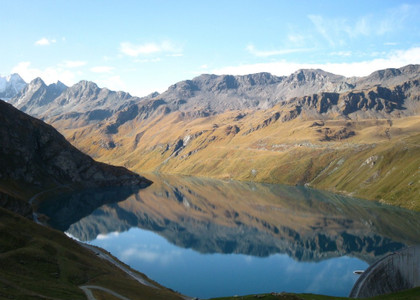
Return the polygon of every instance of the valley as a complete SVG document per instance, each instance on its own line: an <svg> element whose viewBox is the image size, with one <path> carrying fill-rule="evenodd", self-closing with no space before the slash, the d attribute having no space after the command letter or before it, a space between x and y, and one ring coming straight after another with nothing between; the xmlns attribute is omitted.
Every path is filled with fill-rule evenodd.
<svg viewBox="0 0 420 300"><path fill-rule="evenodd" d="M420 6L419 0L389 1L275 1L105 1L1 0L2 45L0 71L0 300L215 300L220 299L317 300L364 298L371 300L417 300L420 296Z"/></svg>
<svg viewBox="0 0 420 300"><path fill-rule="evenodd" d="M381 70L360 78L347 78L318 70L299 70L289 76L278 77L265 73L237 76L204 75L172 85L162 94L155 93L142 98L98 88L94 83L81 82L64 90L57 98L42 103L37 91L47 91L48 87L32 83L9 102L53 125L75 146L100 161L125 167L135 172L156 172L294 185L307 185L335 192L419 210L420 185L419 120L420 103L419 65L410 65L402 68Z"/></svg>
<svg viewBox="0 0 420 300"><path fill-rule="evenodd" d="M82 81L69 87L59 82L47 86L40 77L27 84L6 103L0 101L2 146L0 197L4 217L2 221L4 242L11 239L7 232L13 219L23 223L23 234L15 233L20 245L4 244L0 259L5 268L1 275L3 282L13 295L53 295L55 291L83 298L83 291L97 295L128 295L136 289L115 266L108 270L99 268L101 257L95 257L87 267L68 268L76 261L88 259L90 249L79 249L74 242L48 228L42 230L27 219L48 224L81 240L89 240L117 232L131 231L131 226L155 232L174 245L192 249L198 253L215 255L232 254L263 258L287 255L290 264L316 262L318 266L329 265L323 260L332 260L339 265L349 255L354 263L371 263L381 256L418 242L416 211L420 210L420 106L419 65L410 65L402 68L377 71L368 76L347 78L318 70L299 70L289 76L278 77L267 73L233 76L204 75L172 85L163 94L155 93L141 98L99 87L94 82ZM22 269L17 277L12 273L13 263L7 264L9 258L19 257L21 251L42 264L39 276L45 276L43 261L59 268L58 276L44 279L52 284L52 290L40 290L34 287L32 266ZM138 299L177 299L182 296L170 290L141 285L143 289ZM61 248L66 242L76 256L65 262ZM103 272L119 277L114 286ZM17 288L14 282L21 280L28 282L24 289ZM341 291L323 291L327 293L345 295L348 286ZM54 245L44 240L43 235L53 235ZM351 201L329 192L355 197ZM198 176L185 179L176 179L178 175ZM84 277L73 280L70 272ZM26 217L24 222L10 211ZM27 235L25 230L34 231L33 238ZM370 204L356 198L376 201ZM127 220L113 216L130 216ZM51 262L47 254L55 253ZM394 209L385 205L403 207ZM137 174L146 174L147 179Z"/></svg>

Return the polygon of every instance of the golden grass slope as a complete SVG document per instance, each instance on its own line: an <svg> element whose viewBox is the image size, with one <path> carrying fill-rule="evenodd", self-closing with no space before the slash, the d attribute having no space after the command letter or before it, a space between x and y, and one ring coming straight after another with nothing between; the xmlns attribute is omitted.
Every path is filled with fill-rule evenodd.
<svg viewBox="0 0 420 300"><path fill-rule="evenodd" d="M138 118L119 127L117 134L105 134L103 129L107 124L98 124L76 129L64 129L65 124L53 123L78 148L100 161L124 166L136 172L159 172L253 181L299 185L307 184L314 187L420 210L420 116L415 116L387 119L352 119L332 116L323 119L304 111L300 114L295 113L293 107L278 105L268 110L246 111L229 111L222 114L200 118L192 118L182 112L163 113L155 117L144 120Z"/></svg>
<svg viewBox="0 0 420 300"><path fill-rule="evenodd" d="M38 225L22 217L0 208L0 299L86 299L85 295L78 286L87 284L105 287L131 299L141 299L145 300L158 299L183 299L180 295L156 284L160 289L157 289L142 285L118 268L97 256L60 232L51 229L47 227ZM100 299L115 299L110 294L103 294Z"/></svg>

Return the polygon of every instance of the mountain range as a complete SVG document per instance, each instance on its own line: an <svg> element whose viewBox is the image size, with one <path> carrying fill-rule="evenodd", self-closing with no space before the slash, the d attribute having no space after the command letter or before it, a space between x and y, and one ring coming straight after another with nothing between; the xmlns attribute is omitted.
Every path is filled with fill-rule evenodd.
<svg viewBox="0 0 420 300"><path fill-rule="evenodd" d="M415 85L418 80L420 69L419 65L410 65L397 69L388 69L375 72L368 76L347 78L320 70L305 69L297 71L289 76L275 76L268 73L260 73L241 76L225 75L211 75L205 74L190 80L182 81L171 86L163 94L155 93L141 98L132 96L124 92L114 92L104 88L99 88L95 83L87 81L81 81L69 88L60 82L47 86L40 77L35 79L9 101L20 110L43 119L50 119L57 116L75 114L69 117L79 118L81 114L91 113L91 120L102 120L111 116L113 112L118 112L130 106L137 105L139 113L147 114L155 111L160 106L164 106L166 113L177 111L195 113L199 116L218 114L231 110L264 109L272 108L276 104L288 102L292 99L296 101L312 95L330 95L331 98L357 91L361 101L369 104L362 103L357 106L343 110L343 115L362 110L374 109L379 110L384 109L391 100L385 91L366 94L378 87L391 88L398 87L403 88L402 83ZM323 108L317 107L320 113L326 112L325 103ZM345 103L350 106L355 103ZM351 98L349 102L356 102ZM408 114L417 112L409 111ZM96 117L92 115L101 115Z"/></svg>
<svg viewBox="0 0 420 300"><path fill-rule="evenodd" d="M170 290L149 288L129 278L115 266L104 262L98 255L49 227L38 225L28 219L53 222L48 216L39 214L39 206L47 206L51 216L58 215L61 226L84 239L115 230L126 230L133 226L154 230L175 244L207 253L245 253L262 256L284 251L298 260L319 260L345 253L370 261L376 256L418 242L416 213L398 208L386 209L381 205L353 200L361 206L355 208L335 195L331 198L317 191L321 201L312 201L305 188L283 189L279 192L291 201L283 201L267 192L263 199L252 199L252 181L305 185L420 211L420 114L419 65L410 65L402 68L381 70L360 78L347 78L319 70L300 70L288 76L279 77L264 73L241 76L221 75L204 75L172 85L162 94L154 93L141 98L99 87L94 82L82 81L69 87L59 82L47 86L40 77L27 84L16 74L0 80L0 97L11 103L0 101L0 244L1 295L25 299L29 297L77 299L86 299L79 286L83 284L100 284L131 298L176 299L182 297ZM248 190L230 181L221 190L233 201L219 201L210 185L193 178L198 185L165 181L140 194L137 190L152 183L135 173L141 171L195 175L247 181ZM100 207L97 214L87 216L100 205L110 203L110 199L124 201ZM89 189L87 194L78 198L74 192ZM298 214L290 214L289 206L297 207ZM99 188L106 195L88 193ZM206 197L213 198L217 205L209 205ZM114 186L129 186L129 189L113 190ZM216 217L213 227L206 220ZM264 212L265 207L274 211L273 215ZM222 236L228 242L219 243ZM63 201L68 194L71 201Z"/></svg>
<svg viewBox="0 0 420 300"><path fill-rule="evenodd" d="M398 69L379 70L368 76L347 78L320 70L299 70L288 76L275 76L268 73L251 74L242 76L222 75L203 75L174 84L161 94L155 93L141 98L99 87L92 82L82 81L59 92L56 86L45 86L37 78L10 101L13 105L54 126L75 146L100 161L124 166L134 171L154 171L255 181L307 185L420 210L420 192L420 175L414 166L420 164L418 128L420 128L420 65L409 65Z"/></svg>

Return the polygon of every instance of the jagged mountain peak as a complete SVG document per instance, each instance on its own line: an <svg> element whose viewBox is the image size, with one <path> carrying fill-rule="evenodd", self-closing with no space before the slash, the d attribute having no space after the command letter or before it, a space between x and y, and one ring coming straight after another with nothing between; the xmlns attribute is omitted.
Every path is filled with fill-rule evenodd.
<svg viewBox="0 0 420 300"><path fill-rule="evenodd" d="M159 96L160 94L160 93L156 91L154 92L153 92L146 96L145 98L154 98Z"/></svg>
<svg viewBox="0 0 420 300"><path fill-rule="evenodd" d="M57 88L63 90L67 89L68 88L67 85L66 85L60 81L58 80L57 82L52 84L53 85Z"/></svg>
<svg viewBox="0 0 420 300"><path fill-rule="evenodd" d="M376 78L381 80L385 79L388 79L392 77L398 76L402 73L400 69L391 68L387 68L389 69L379 70L374 72L367 77Z"/></svg>
<svg viewBox="0 0 420 300"><path fill-rule="evenodd" d="M365 77L357 78L356 82L358 86L366 88L366 87L378 85L387 85L391 86L399 84L404 81L409 81L418 79L420 74L420 65L409 65L399 68L389 68L376 71Z"/></svg>
<svg viewBox="0 0 420 300"><path fill-rule="evenodd" d="M99 89L98 85L92 81L82 80L70 87L71 90L78 90L76 89L83 90L89 89L91 90L95 90Z"/></svg>
<svg viewBox="0 0 420 300"><path fill-rule="evenodd" d="M34 79L23 89L14 97L9 102L21 110L30 114L36 115L40 112L44 111L46 106L49 104L67 88L64 84L58 85L54 83L47 86L43 80L39 77Z"/></svg>
<svg viewBox="0 0 420 300"><path fill-rule="evenodd" d="M417 76L420 71L420 65L418 64L409 64L411 65L407 65L400 68L388 68L375 71L368 76L366 77L378 77L381 79L387 79L391 77L394 77L402 75L413 75Z"/></svg>
<svg viewBox="0 0 420 300"><path fill-rule="evenodd" d="M7 76L7 80L10 82L24 82L24 81L21 76L17 73L14 73Z"/></svg>
<svg viewBox="0 0 420 300"><path fill-rule="evenodd" d="M38 85L44 85L46 86L45 82L39 77L38 77L34 79L29 83L29 86Z"/></svg>
<svg viewBox="0 0 420 300"><path fill-rule="evenodd" d="M303 83L307 82L322 81L328 81L326 80L333 82L344 81L346 77L339 75L333 74L320 69L300 69L293 73L287 78L287 82L297 81Z"/></svg>
<svg viewBox="0 0 420 300"><path fill-rule="evenodd" d="M418 64L412 64L399 68L402 73L407 74L418 74L420 71L420 65Z"/></svg>
<svg viewBox="0 0 420 300"><path fill-rule="evenodd" d="M8 76L4 77L0 77L0 98L3 99L8 100L12 98L18 94L27 84L26 83L21 77L18 73L14 73Z"/></svg>

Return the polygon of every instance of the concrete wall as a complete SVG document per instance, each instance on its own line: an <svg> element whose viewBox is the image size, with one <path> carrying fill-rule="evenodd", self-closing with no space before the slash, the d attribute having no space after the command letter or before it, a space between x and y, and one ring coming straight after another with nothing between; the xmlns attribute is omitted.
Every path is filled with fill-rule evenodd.
<svg viewBox="0 0 420 300"><path fill-rule="evenodd" d="M389 293L420 286L420 246L413 246L389 255L383 258L372 265L362 274L355 284L349 296L353 298L359 298L370 297Z"/></svg>

